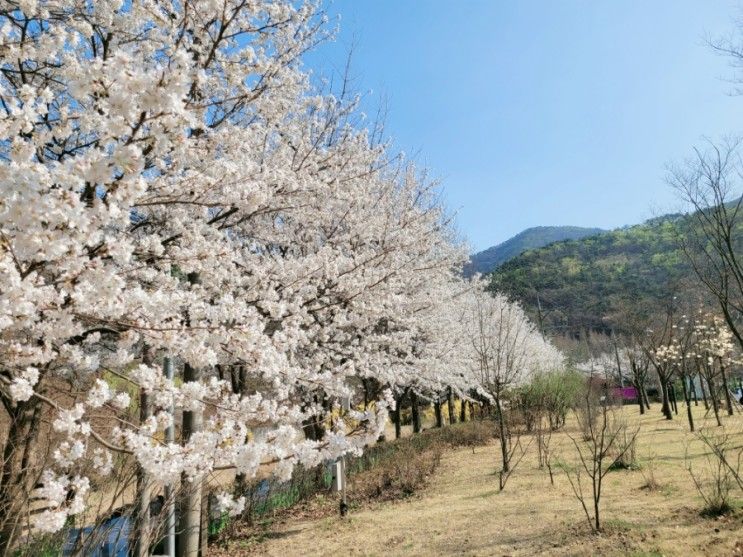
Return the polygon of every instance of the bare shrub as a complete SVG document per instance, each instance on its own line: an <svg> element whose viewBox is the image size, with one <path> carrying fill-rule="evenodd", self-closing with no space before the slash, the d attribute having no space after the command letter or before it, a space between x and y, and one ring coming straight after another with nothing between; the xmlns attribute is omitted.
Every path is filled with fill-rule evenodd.
<svg viewBox="0 0 743 557"><path fill-rule="evenodd" d="M734 446L730 435L726 433L708 434L702 431L695 436L710 451L705 454L702 466L695 468L687 448L685 459L687 470L697 491L704 503L701 515L713 517L723 515L732 511L731 498L731 492L736 486L743 490L743 483L741 479L741 457L743 453L743 449Z"/></svg>
<svg viewBox="0 0 743 557"><path fill-rule="evenodd" d="M661 485L657 478L657 461L655 455L651 454L642 466L639 468L644 480L644 484L640 488L650 491L655 491L659 489Z"/></svg>
<svg viewBox="0 0 743 557"><path fill-rule="evenodd" d="M585 394L581 402L576 408L576 414L577 420L581 429L582 439L586 442L591 440L593 432L596 427L599 415L600 403L598 399L598 395L589 388Z"/></svg>
<svg viewBox="0 0 743 557"><path fill-rule="evenodd" d="M554 485L553 462L553 458L551 446L552 434L553 431L551 427L545 428L542 427L541 419L537 429L536 437L538 448L538 464L540 469L547 467L551 485Z"/></svg>
<svg viewBox="0 0 743 557"><path fill-rule="evenodd" d="M461 447L470 447L474 450L476 447L485 445L494 438L495 432L491 421L487 421L476 420L474 421L454 424L431 432L442 443L454 448Z"/></svg>
<svg viewBox="0 0 743 557"><path fill-rule="evenodd" d="M697 438L703 442L711 451L713 456L727 469L732 479L742 491L743 489L743 477L741 476L743 465L743 446L735 446L733 440L730 435L724 433L715 435L709 435L703 431L697 432Z"/></svg>
<svg viewBox="0 0 743 557"><path fill-rule="evenodd" d="M518 434L510 435L510 433L505 441L501 441L501 445L506 447L507 458L503 461L509 464L504 466L498 471L499 485L501 492L505 487L508 480L523 459L528 449L532 442L533 438L529 437L529 442L524 446L521 441L521 435Z"/></svg>
<svg viewBox="0 0 743 557"><path fill-rule="evenodd" d="M582 441L568 435L576 448L579 461L577 466L570 466L564 463L560 465L565 472L575 497L580 503L589 524L594 531L601 531L600 505L604 478L611 470L614 463L623 457L625 452L634 446L639 429L628 430L627 424L618 412L604 404L597 404L589 389L586 394L583 411L578 412L578 418L583 434ZM586 481L590 481L590 485L585 485Z"/></svg>
<svg viewBox="0 0 743 557"><path fill-rule="evenodd" d="M610 466L610 470L637 470L639 466L637 459L636 446L636 436L624 426L618 434L614 449L612 454L614 461Z"/></svg>
<svg viewBox="0 0 743 557"><path fill-rule="evenodd" d="M442 453L441 446L434 446L422 453L417 453L410 445L398 450L397 458L390 460L383 465L354 477L351 482L351 492L353 498L362 500L373 499L392 499L410 496L424 486L439 464Z"/></svg>

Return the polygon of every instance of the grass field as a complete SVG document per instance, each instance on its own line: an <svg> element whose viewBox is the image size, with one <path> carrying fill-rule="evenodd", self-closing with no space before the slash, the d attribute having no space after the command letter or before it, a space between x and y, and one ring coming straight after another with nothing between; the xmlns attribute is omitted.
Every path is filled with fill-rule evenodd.
<svg viewBox="0 0 743 557"><path fill-rule="evenodd" d="M546 470L538 468L534 443L503 492L498 492L498 449L495 443L474 450L460 449L446 453L436 473L424 490L406 500L372 504L353 510L348 518L292 519L270 525L261 539L232 540L228 554L303 555L446 555L453 554L476 555L743 555L743 492L733 487L734 512L722 517L706 518L700 514L703 505L686 468L687 458L700 473L707 467L704 445L689 433L684 413L671 422L663 420L656 404L649 414L641 417L634 406L623 409L628 422L640 426L637 449L640 470L613 470L606 478L602 503L605 532L593 534L563 472L557 471L553 487ZM570 422L567 431L554 434L551 444L556 457L568 462L575 458L575 450L567 434L580 435ZM725 418L725 430L734 433L736 446L743 444L743 416ZM712 417L705 419L702 405L694 409L698 426L714 430ZM659 487L647 490L646 479L652 469Z"/></svg>

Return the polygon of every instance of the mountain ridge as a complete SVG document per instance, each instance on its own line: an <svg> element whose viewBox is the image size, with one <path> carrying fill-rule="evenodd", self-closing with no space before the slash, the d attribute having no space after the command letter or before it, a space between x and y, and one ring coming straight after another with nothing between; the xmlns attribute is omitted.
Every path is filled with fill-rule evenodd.
<svg viewBox="0 0 743 557"><path fill-rule="evenodd" d="M683 291L687 295L689 286L695 283L694 272L679 240L695 224L690 214L673 213L650 219L640 224L622 227L593 236L553 243L546 246L525 251L496 268L489 276L490 288L519 301L545 332L571 335L577 338L586 331L610 332L622 327L621 315L627 310L647 311L666 303L668 299Z"/></svg>
<svg viewBox="0 0 743 557"><path fill-rule="evenodd" d="M578 240L586 237L608 232L600 228L572 226L536 226L527 228L505 241L474 254L470 258L470 262L465 267L464 274L469 277L477 273L486 274L493 271L503 264L529 250L541 248L553 243L568 240Z"/></svg>

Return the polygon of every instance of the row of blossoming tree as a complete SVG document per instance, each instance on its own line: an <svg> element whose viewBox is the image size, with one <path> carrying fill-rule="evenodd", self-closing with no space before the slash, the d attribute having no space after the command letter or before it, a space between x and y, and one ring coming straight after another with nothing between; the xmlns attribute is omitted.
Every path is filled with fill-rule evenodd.
<svg viewBox="0 0 743 557"><path fill-rule="evenodd" d="M184 498L182 525L186 555L198 551L203 480L214 471L233 470L244 480L263 470L287 479L296 465L312 466L361 449L381 436L389 410L406 391L430 398L478 393L498 405L503 390L530 373L561 366L561 356L530 324L518 306L483 293L482 285L459 278L464 255L432 182L361 125L355 99L318 88L301 65L301 55L327 36L325 19L316 5L282 0L20 1L0 4L0 335L3 462L0 483L0 553L8 553L23 531L30 492L36 484L47 507L33 518L36 531L58 531L75 515L81 525L94 521L102 500L129 501L135 492L140 555L148 551L150 499L166 485L179 486ZM131 472L136 490L111 488L112 479ZM223 496L222 508L239 512L242 500Z"/></svg>
<svg viewBox="0 0 743 557"><path fill-rule="evenodd" d="M614 352L603 352L579 365L584 371L610 378L617 384L626 384L635 387L641 414L650 408L647 392L649 384L658 384L662 414L670 421L678 413L677 398L682 397L691 432L695 427L691 406L702 402L706 410L713 412L717 425L721 425L720 411L723 404L727 415L733 416L737 402L735 391L739 385L733 371L740 365L740 352L735 342L733 334L722 317L705 307L675 317L673 311L658 319L635 337L628 337L623 341L614 341Z"/></svg>

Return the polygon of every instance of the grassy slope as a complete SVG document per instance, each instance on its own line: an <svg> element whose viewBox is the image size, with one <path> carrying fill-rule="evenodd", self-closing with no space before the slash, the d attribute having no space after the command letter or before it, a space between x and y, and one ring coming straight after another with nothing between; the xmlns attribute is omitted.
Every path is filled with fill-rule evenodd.
<svg viewBox="0 0 743 557"><path fill-rule="evenodd" d="M572 495L566 478L558 473L555 486L551 487L546 471L537 469L534 445L503 493L498 493L497 478L492 474L498 463L497 446L452 451L446 455L434 479L422 494L401 502L376 504L354 512L346 521L333 517L274 525L261 543L236 540L228 552L234 557L247 554L286 555L350 554L355 555L431 555L438 554L495 555L532 555L542 553L553 555L633 554L638 555L733 555L743 527L743 510L722 519L703 519L699 514L701 503L684 467L684 454L691 437L682 416L672 422L662 421L656 404L650 415L640 418L634 406L625 410L630 421L642 423L637 454L643 463L654 454L661 489L654 491L641 490L644 480L642 471L617 471L607 475L603 504L606 532L600 535L590 534L579 505ZM568 437L561 433L553 437L552 448L566 459L573 455ZM699 443L688 445L696 469L705 462ZM743 417L737 415L727 422L743 441ZM701 406L696 409L697 419L701 422L704 411Z"/></svg>

